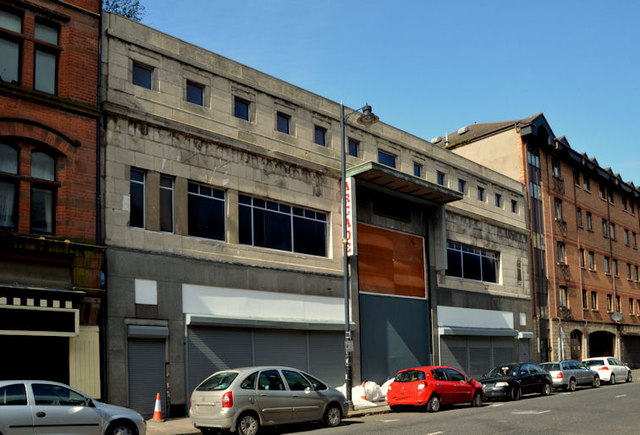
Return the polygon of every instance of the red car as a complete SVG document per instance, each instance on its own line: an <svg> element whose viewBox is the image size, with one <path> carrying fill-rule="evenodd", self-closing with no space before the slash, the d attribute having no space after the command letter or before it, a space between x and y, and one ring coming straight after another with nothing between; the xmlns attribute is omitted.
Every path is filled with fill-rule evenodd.
<svg viewBox="0 0 640 435"><path fill-rule="evenodd" d="M426 366L407 369L399 371L394 380L390 385L387 394L387 402L392 411L397 411L400 406L407 405L425 407L428 412L437 412L441 405L464 403L469 403L473 406L482 406L484 399L484 392L480 383L468 377L458 370L450 367L442 366Z"/></svg>

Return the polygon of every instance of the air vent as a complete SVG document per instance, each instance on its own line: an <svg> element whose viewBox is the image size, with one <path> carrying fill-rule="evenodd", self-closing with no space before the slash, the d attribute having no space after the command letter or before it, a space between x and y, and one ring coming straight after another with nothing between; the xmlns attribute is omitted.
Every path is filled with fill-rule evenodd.
<svg viewBox="0 0 640 435"><path fill-rule="evenodd" d="M460 135L461 135L469 131L469 128L466 126L463 127L459 129L458 129L457 133Z"/></svg>
<svg viewBox="0 0 640 435"><path fill-rule="evenodd" d="M438 136L433 138L432 137L431 142L435 144L436 143L440 142L442 139L442 137Z"/></svg>

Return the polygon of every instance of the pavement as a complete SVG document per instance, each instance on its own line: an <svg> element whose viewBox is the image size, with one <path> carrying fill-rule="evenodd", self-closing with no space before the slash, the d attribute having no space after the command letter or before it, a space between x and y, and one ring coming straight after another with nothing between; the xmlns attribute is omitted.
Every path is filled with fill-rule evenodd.
<svg viewBox="0 0 640 435"><path fill-rule="evenodd" d="M175 418L167 419L163 422L150 420L147 421L147 435L183 435L200 434L201 432L193 426L189 417ZM390 409L386 402L375 402L375 403L362 406L356 406L349 413L346 418L351 418L390 412Z"/></svg>

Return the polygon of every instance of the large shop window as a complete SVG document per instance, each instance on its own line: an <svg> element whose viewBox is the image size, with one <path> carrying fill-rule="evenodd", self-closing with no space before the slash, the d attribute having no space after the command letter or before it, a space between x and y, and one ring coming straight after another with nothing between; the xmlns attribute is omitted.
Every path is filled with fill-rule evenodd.
<svg viewBox="0 0 640 435"><path fill-rule="evenodd" d="M452 276L468 279L489 282L498 282L499 274L499 253L480 248L449 241L447 250L448 260L448 268L446 274Z"/></svg>
<svg viewBox="0 0 640 435"><path fill-rule="evenodd" d="M188 232L190 236L200 237L215 240L225 240L225 195L224 191L207 186L192 182L188 183Z"/></svg>
<svg viewBox="0 0 640 435"><path fill-rule="evenodd" d="M327 222L327 217L326 213L243 195L239 195L239 240L241 244L321 256L326 256Z"/></svg>

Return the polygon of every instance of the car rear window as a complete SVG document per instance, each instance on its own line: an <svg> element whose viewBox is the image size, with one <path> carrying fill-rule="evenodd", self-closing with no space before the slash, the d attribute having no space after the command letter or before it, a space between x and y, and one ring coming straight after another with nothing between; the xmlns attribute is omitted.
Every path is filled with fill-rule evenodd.
<svg viewBox="0 0 640 435"><path fill-rule="evenodd" d="M545 370L548 371L559 371L560 369L560 368L559 364L555 363L551 364L541 364L540 367Z"/></svg>
<svg viewBox="0 0 640 435"><path fill-rule="evenodd" d="M9 405L27 405L27 398L24 384L13 384L1 387L0 388L0 406Z"/></svg>
<svg viewBox="0 0 640 435"><path fill-rule="evenodd" d="M227 389L234 380L238 376L238 372L221 372L213 375L200 384L196 389L196 391L218 391Z"/></svg>
<svg viewBox="0 0 640 435"><path fill-rule="evenodd" d="M604 360L589 360L583 362L589 366L598 366L605 365Z"/></svg>
<svg viewBox="0 0 640 435"><path fill-rule="evenodd" d="M425 380L425 373L420 370L409 370L403 371L398 373L395 378L395 382L408 382Z"/></svg>

